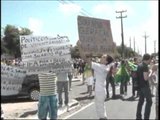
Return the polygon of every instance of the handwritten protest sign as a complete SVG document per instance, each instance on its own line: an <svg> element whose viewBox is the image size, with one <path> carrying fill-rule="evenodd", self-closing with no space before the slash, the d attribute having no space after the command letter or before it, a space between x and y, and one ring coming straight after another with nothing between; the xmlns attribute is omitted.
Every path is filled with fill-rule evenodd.
<svg viewBox="0 0 160 120"><path fill-rule="evenodd" d="M17 95L20 91L22 87L22 85L24 78L26 75L26 70L13 66L9 66L4 64L1 64L1 94L2 96Z"/></svg>
<svg viewBox="0 0 160 120"><path fill-rule="evenodd" d="M43 72L61 72L70 70L71 68L72 63L71 62L70 47L69 40L67 36L60 36L58 35L57 37L43 36L20 36L21 55L23 63L23 68L24 66L27 70L28 68L28 73L35 74Z"/></svg>
<svg viewBox="0 0 160 120"><path fill-rule="evenodd" d="M94 54L94 55L98 54L109 53L113 53L115 48L115 44L114 44L111 31L110 22L109 20L106 20L94 18L79 16L78 17L78 25L79 39L81 43L81 51L82 49L83 53Z"/></svg>

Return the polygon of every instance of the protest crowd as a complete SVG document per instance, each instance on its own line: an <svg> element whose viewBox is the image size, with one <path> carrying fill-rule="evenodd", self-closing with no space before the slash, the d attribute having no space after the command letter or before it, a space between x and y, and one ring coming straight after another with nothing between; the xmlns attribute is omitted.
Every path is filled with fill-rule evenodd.
<svg viewBox="0 0 160 120"><path fill-rule="evenodd" d="M96 112L99 120L104 120L109 119L106 112L105 103L110 98L115 99L118 94L114 86L119 86L120 88L119 93L123 99L128 93L128 85L132 85L132 92L131 97L140 99L139 100L137 105L137 109L135 117L137 119L149 119L150 117L152 103L152 97L155 96L156 98L156 118L159 118L158 113L158 109L159 105L158 100L158 85L159 81L158 68L159 64L157 59L146 53L140 58L135 56L134 58L127 58L127 59L123 56L118 60L114 58L116 44L113 41L111 30L110 21L108 20L98 19L80 16L77 17L78 23L79 40L77 41L77 45L80 54L80 58L71 58L71 47L69 39L67 36L37 36L25 35L20 36L21 59L17 59L7 60L5 59L1 60L1 66L3 63L3 67L1 67L1 71L3 71L3 84L8 80L7 75L8 73L11 76L13 72L11 67L17 66L21 68L25 68L27 74L29 73L38 75L39 84L40 88L38 106L38 119L46 119L49 112L49 119L57 119L58 117L57 110L65 106L69 112L69 94L72 89L72 78L78 78L78 76L82 76L82 85L86 85L86 90L88 94L88 98L94 96L95 106ZM144 102L146 102L145 107L144 116L142 116L142 109ZM109 90L109 84L112 88L112 95L110 95ZM17 71L17 75L19 70L15 69ZM7 70L11 70L8 72L7 74ZM19 91L17 89L16 93Z"/></svg>
<svg viewBox="0 0 160 120"><path fill-rule="evenodd" d="M104 55L100 58L96 57L97 58L92 58L91 56L86 58L86 60L80 59L76 59L78 58L72 60L72 71L65 73L60 73L56 75L50 74L40 74L39 79L41 88L40 93L42 95L39 100L40 103L46 102L48 98L42 97L49 94L53 95L52 102L48 104L52 105L49 107L50 118L57 119L57 109L61 108L63 103L62 95L64 91L64 103L69 111L68 105L69 99L69 91L71 91L72 78L76 78L80 75L83 76L82 84L86 84L87 94L88 92L88 97L95 96L97 115L102 119L107 119L106 112L104 106L104 102L109 98L113 99L116 97L115 86L120 86L120 90L119 92L122 97L127 95L127 86L132 84L132 97L135 98L139 97L139 100L137 108L137 120L142 118L141 112L141 108L143 104L145 98L147 103L145 110L145 119L148 119L150 114L150 110L152 103L152 97L156 95L156 118L158 118L158 79L159 81L158 74L158 60L152 59L149 54L145 54L141 60L137 59L139 58L123 59L118 61L113 59L110 55ZM21 60L16 59L14 60L1 60L1 64L4 64L12 66L21 66ZM47 106L43 106L43 104L39 104L39 110L38 114L39 118L46 118L47 110L45 114L44 111ZM146 79L141 76L144 72L148 73L147 81L142 81L138 79ZM109 84L111 84L112 90L112 96L111 98L108 90ZM54 84L50 84L53 78L58 80ZM56 95L58 92L58 102L56 99ZM139 75L143 78L138 78ZM43 79L46 79L44 84ZM103 88L105 84L105 91ZM96 94L98 94L97 96L96 98ZM57 87L57 92L56 90Z"/></svg>

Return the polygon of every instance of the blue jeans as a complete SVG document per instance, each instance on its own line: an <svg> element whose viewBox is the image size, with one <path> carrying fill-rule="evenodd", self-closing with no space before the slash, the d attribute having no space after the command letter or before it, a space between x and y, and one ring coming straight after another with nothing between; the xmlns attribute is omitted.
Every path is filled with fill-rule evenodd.
<svg viewBox="0 0 160 120"><path fill-rule="evenodd" d="M49 111L49 118L52 119L57 119L57 109L58 111L57 104L57 95L52 95L50 96L40 96L39 100L38 109L38 118L42 120L43 119L47 119L47 114Z"/></svg>

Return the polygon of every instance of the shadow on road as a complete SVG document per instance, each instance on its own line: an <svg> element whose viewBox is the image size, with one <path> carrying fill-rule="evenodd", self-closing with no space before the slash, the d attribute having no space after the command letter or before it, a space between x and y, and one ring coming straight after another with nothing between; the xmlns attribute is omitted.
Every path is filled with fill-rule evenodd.
<svg viewBox="0 0 160 120"><path fill-rule="evenodd" d="M77 85L75 86L83 86L85 84L82 83Z"/></svg>
<svg viewBox="0 0 160 120"><path fill-rule="evenodd" d="M138 101L138 99L132 96L130 97L123 100L125 101Z"/></svg>
<svg viewBox="0 0 160 120"><path fill-rule="evenodd" d="M87 94L89 92L82 92L84 93L79 93L82 94Z"/></svg>
<svg viewBox="0 0 160 120"><path fill-rule="evenodd" d="M119 94L118 94L113 98L109 98L104 101L113 100L121 99L123 101L129 101L133 102L134 101L138 101L137 97L133 97L133 96L126 98L126 97Z"/></svg>
<svg viewBox="0 0 160 120"><path fill-rule="evenodd" d="M14 97L2 98L1 96L1 103L15 103L28 102L36 102L34 101L33 101L28 98L20 98Z"/></svg>
<svg viewBox="0 0 160 120"><path fill-rule="evenodd" d="M114 100L121 99L123 102L125 100L123 96L119 94L117 94L117 96L116 94L114 98L106 98L105 101Z"/></svg>
<svg viewBox="0 0 160 120"><path fill-rule="evenodd" d="M86 96L74 98L78 101L86 100L89 99L94 99L94 96L90 96L90 98L88 95Z"/></svg>

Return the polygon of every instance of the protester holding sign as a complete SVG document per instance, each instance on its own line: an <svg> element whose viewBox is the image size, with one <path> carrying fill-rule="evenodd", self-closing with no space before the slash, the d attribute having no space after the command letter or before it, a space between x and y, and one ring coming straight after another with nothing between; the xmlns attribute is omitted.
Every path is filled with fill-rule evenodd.
<svg viewBox="0 0 160 120"><path fill-rule="evenodd" d="M112 90L112 98L113 100L116 96L115 89L115 83L114 76L117 70L117 67L115 63L113 64L115 65L111 66L111 67L108 74L106 78L106 89L107 93L106 97L109 98L109 82L111 84Z"/></svg>
<svg viewBox="0 0 160 120"><path fill-rule="evenodd" d="M28 35L24 36L20 36L20 40L21 54L23 65L28 71L27 72L31 74L38 74L39 78L40 90L40 95L38 109L38 118L41 119L46 119L48 111L49 113L50 119L57 119L57 90L56 83L57 79L55 74L53 73L60 73L64 72L66 74L64 74L65 78L60 78L59 74L58 76L58 80L64 80L66 81L68 76L65 72L67 72L72 69L71 68L72 62L71 63L70 47L69 40L67 36L61 36L57 35L56 37L48 36L34 36ZM67 96L68 90L68 81L64 83L64 87L66 87L66 99L65 104L68 104L68 94ZM58 90L60 86L61 87L63 87L58 85ZM61 99L61 97L58 98Z"/></svg>
<svg viewBox="0 0 160 120"><path fill-rule="evenodd" d="M106 78L111 66L110 62L111 63L113 62L113 58L111 56L107 55L102 55L101 60L100 58L100 63L91 62L93 63L91 63L92 67L93 71L94 69L95 78L96 76L95 91L95 102L97 114L100 120L101 119L107 119L106 109L104 104L106 96L106 87L105 89L106 83Z"/></svg>
<svg viewBox="0 0 160 120"><path fill-rule="evenodd" d="M40 94L38 108L38 118L42 120L43 119L47 119L47 113L49 113L50 120L51 119L57 119L57 109L58 111L57 104L57 85L56 87L57 78L55 74L51 73L41 73L37 76L39 77L40 90Z"/></svg>

